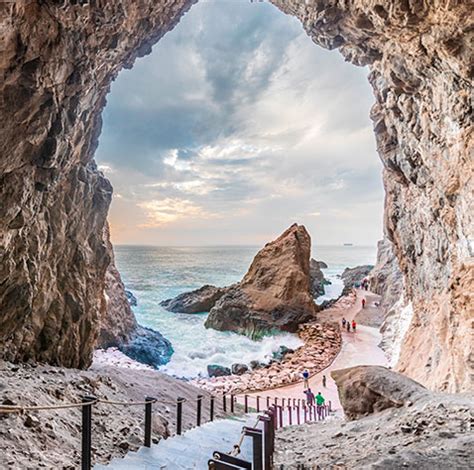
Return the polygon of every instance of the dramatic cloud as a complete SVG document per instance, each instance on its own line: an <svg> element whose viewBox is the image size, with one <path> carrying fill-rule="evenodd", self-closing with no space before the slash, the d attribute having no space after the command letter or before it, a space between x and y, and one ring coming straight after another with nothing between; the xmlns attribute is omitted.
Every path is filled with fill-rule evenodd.
<svg viewBox="0 0 474 470"><path fill-rule="evenodd" d="M376 153L372 128L368 115L373 99L366 78L367 70L347 64L337 52L325 51L312 43L297 20L264 3L201 1L155 47L151 55L138 61L132 70L122 72L113 86L104 115L104 125L97 156L100 166L110 179L119 197L114 198L110 215L114 241L121 243L186 244L263 243L295 221L306 224L317 243L374 243L381 235L382 203L381 166Z"/></svg>

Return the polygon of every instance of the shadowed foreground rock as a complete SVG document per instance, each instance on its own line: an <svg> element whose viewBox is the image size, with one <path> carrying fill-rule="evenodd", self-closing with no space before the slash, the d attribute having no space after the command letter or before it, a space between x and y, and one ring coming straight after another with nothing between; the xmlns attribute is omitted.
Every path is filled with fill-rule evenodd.
<svg viewBox="0 0 474 470"><path fill-rule="evenodd" d="M241 282L229 288L212 309L205 323L205 327L225 331L234 331L255 338L280 330L296 332L300 324L313 318L317 309L311 294L309 265L311 245L311 239L304 226L294 224L274 241L267 244L255 257L247 273Z"/></svg>
<svg viewBox="0 0 474 470"><path fill-rule="evenodd" d="M344 412L348 419L352 420L393 407L400 407L413 402L429 392L423 386L407 377L381 366L357 366L340 370L332 371L331 375L336 382L340 399Z"/></svg>

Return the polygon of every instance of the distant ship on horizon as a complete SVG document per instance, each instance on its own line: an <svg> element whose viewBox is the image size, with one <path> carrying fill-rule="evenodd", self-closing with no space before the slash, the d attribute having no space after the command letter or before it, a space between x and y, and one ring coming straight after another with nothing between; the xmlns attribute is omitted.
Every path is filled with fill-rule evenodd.
<svg viewBox="0 0 474 470"><path fill-rule="evenodd" d="M353 246L353 243L344 243L343 246Z"/></svg>

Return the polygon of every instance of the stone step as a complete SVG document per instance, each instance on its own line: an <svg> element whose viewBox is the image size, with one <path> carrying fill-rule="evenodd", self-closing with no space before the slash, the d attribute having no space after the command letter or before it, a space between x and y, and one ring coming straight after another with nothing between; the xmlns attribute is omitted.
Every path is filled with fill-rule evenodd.
<svg viewBox="0 0 474 470"><path fill-rule="evenodd" d="M202 470L207 468L207 464L214 451L230 452L238 441L243 426L254 426L257 418L256 414L241 416L207 423L198 428L192 429L180 436L176 436L166 439L162 439L159 443L148 448L142 447L136 452L130 452L123 458L116 458L106 465L96 464L93 470ZM242 444L240 457L251 462L252 456L251 440L247 437Z"/></svg>

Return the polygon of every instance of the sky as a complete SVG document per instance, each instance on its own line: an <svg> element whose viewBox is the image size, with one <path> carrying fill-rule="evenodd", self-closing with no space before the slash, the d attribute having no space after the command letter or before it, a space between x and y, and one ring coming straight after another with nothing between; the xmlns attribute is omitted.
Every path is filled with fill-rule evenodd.
<svg viewBox="0 0 474 470"><path fill-rule="evenodd" d="M374 100L367 78L368 70L345 63L338 51L327 51L314 44L295 18L285 15L270 4L235 0L208 0L194 5L177 26L155 45L151 54L138 60L132 69L122 71L112 86L103 115L103 128L96 157L99 167L112 182L114 194L109 216L113 243L174 246L221 245L260 245L273 239L294 222L306 225L314 244L328 245L346 243L373 245L382 235L383 191L380 161L376 151L369 111Z"/></svg>

